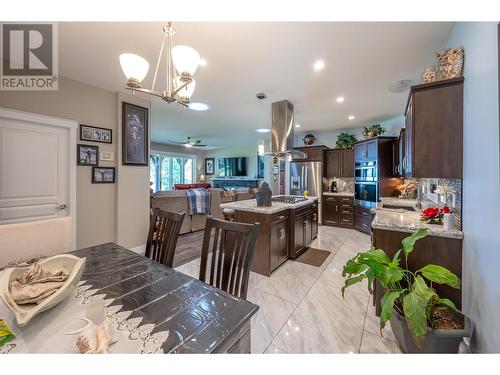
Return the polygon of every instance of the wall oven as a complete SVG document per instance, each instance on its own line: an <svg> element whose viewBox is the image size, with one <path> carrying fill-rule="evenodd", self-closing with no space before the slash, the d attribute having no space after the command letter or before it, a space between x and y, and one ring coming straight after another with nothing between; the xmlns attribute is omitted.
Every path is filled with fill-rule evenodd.
<svg viewBox="0 0 500 375"><path fill-rule="evenodd" d="M378 168L376 159L371 161L357 161L355 164L355 180L358 181L369 182L374 182L378 181Z"/></svg>
<svg viewBox="0 0 500 375"><path fill-rule="evenodd" d="M373 207L378 201L378 182L374 181L355 181L355 200L357 205L364 206Z"/></svg>

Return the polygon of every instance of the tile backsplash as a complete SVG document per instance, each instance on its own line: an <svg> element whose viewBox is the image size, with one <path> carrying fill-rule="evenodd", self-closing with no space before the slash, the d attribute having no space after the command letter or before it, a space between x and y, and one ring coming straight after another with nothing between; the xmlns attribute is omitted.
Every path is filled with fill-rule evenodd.
<svg viewBox="0 0 500 375"><path fill-rule="evenodd" d="M354 193L354 179L352 178L323 178L323 191L330 191L329 187L332 181L336 181L337 183L337 191L340 193Z"/></svg>
<svg viewBox="0 0 500 375"><path fill-rule="evenodd" d="M422 200L434 206L441 208L447 206L455 213L454 218L456 229L462 230L462 222L461 218L462 214L462 179L453 179L423 178L421 179L405 179L403 183L415 182L421 186L423 195Z"/></svg>

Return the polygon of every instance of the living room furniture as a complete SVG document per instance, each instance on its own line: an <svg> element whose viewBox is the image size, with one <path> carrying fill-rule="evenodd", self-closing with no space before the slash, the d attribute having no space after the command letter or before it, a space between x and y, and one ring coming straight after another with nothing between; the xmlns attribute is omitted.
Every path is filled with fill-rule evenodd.
<svg viewBox="0 0 500 375"><path fill-rule="evenodd" d="M209 183L194 183L190 184L174 184L174 190L183 190L201 188L205 188L207 189L211 188L211 184Z"/></svg>
<svg viewBox="0 0 500 375"><path fill-rule="evenodd" d="M260 227L259 223L250 224L207 218L202 249L199 279L231 294L238 298L246 299L248 287L251 266L257 237Z"/></svg>
<svg viewBox="0 0 500 375"><path fill-rule="evenodd" d="M172 267L178 237L185 213L176 213L165 211L157 208L152 211L148 236L146 245L145 256L162 264L168 267Z"/></svg>
<svg viewBox="0 0 500 375"><path fill-rule="evenodd" d="M186 190L174 190L172 191L164 191L155 193L152 199L152 207L171 212L180 213L186 212L179 234L183 234L205 229L206 214L190 215L186 213L189 212L189 205ZM220 193L223 189L209 189L210 195L210 215L216 218L223 219L222 209L218 206L222 203Z"/></svg>

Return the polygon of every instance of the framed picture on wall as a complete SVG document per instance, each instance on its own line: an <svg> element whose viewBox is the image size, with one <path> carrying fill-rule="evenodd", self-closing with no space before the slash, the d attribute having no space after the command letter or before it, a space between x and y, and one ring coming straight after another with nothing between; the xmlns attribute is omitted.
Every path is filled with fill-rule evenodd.
<svg viewBox="0 0 500 375"><path fill-rule="evenodd" d="M77 144L77 165L82 166L97 166L99 158L99 146L86 145L82 144Z"/></svg>
<svg viewBox="0 0 500 375"><path fill-rule="evenodd" d="M264 178L264 169L265 163L264 165L265 160L263 155L258 155L257 158L257 178Z"/></svg>
<svg viewBox="0 0 500 375"><path fill-rule="evenodd" d="M143 107L137 106L123 101L122 106L122 165L149 166L148 145L148 109Z"/></svg>
<svg viewBox="0 0 500 375"><path fill-rule="evenodd" d="M87 141L105 143L112 144L112 130L110 129L95 127L87 125L81 124L80 127L80 140Z"/></svg>
<svg viewBox="0 0 500 375"><path fill-rule="evenodd" d="M96 184L109 183L115 183L115 168L113 167L93 167L92 170L92 183Z"/></svg>
<svg viewBox="0 0 500 375"><path fill-rule="evenodd" d="M215 159L213 158L205 158L205 175L213 175L214 173L214 165Z"/></svg>

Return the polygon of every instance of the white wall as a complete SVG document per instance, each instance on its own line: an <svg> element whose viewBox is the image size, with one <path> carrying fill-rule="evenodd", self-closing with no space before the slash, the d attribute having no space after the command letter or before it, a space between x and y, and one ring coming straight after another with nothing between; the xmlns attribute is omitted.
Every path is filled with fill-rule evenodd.
<svg viewBox="0 0 500 375"><path fill-rule="evenodd" d="M464 255L463 286L464 310L474 322L475 332L472 342L472 349L477 352L500 352L500 282L498 278L500 262L500 206L499 141L498 54L497 23L462 23L456 23L448 42L449 47L463 46L465 50L464 123L464 159L463 204Z"/></svg>

